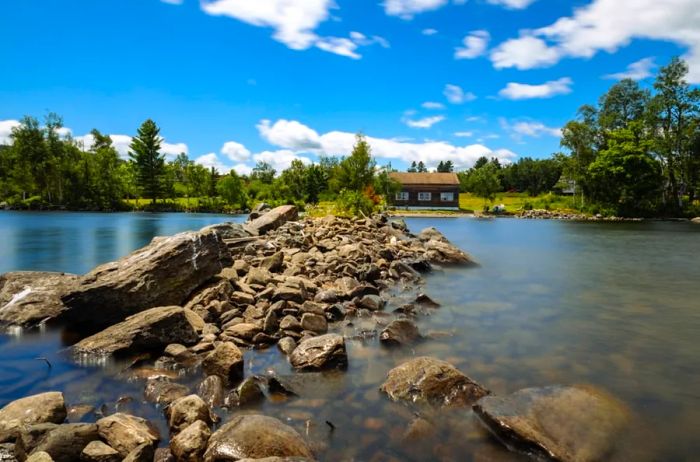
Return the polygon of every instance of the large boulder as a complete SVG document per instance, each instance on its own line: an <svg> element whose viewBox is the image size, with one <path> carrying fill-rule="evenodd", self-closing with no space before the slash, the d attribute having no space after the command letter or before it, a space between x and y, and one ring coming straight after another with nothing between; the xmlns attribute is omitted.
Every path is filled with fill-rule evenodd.
<svg viewBox="0 0 700 462"><path fill-rule="evenodd" d="M589 462L613 459L616 443L625 431L630 420L630 415L626 407L615 398L600 390L587 386L548 386L550 387L524 389L507 396L486 396L472 407L485 426L511 449L528 453L538 459L571 462Z"/></svg>
<svg viewBox="0 0 700 462"><path fill-rule="evenodd" d="M97 428L95 424L87 423L62 424L47 433L33 450L32 453L39 452L47 452L55 462L73 462L79 460L83 449L91 442L99 439Z"/></svg>
<svg viewBox="0 0 700 462"><path fill-rule="evenodd" d="M60 297L75 289L80 277L72 274L44 272L10 272L0 275L0 327L18 326L24 328L36 327L45 320L53 319L67 309Z"/></svg>
<svg viewBox="0 0 700 462"><path fill-rule="evenodd" d="M278 228L289 221L293 221L298 219L298 211L296 207L292 205L286 205L277 207L265 213L261 216L252 220L244 225L246 230L251 234L256 235L263 235L270 231Z"/></svg>
<svg viewBox="0 0 700 462"><path fill-rule="evenodd" d="M691 222L695 224L700 224L700 217L696 217L692 219L691 218Z"/></svg>
<svg viewBox="0 0 700 462"><path fill-rule="evenodd" d="M204 232L213 231L217 233L222 239L233 239L251 237L242 224L230 222L224 222L207 226L201 229L200 232Z"/></svg>
<svg viewBox="0 0 700 462"><path fill-rule="evenodd" d="M227 246L214 230L202 232L187 232L168 237L156 237L149 245L113 262L99 266L84 276L76 289L63 296L62 300L69 309L63 312L58 318L74 327L93 331L120 322L129 316L156 306L182 305L196 288L232 264L232 258Z"/></svg>
<svg viewBox="0 0 700 462"><path fill-rule="evenodd" d="M195 394L193 394L178 399L172 402L166 411L168 418L168 424L171 432L176 433L197 421L202 421L208 424L212 423L209 408L202 398Z"/></svg>
<svg viewBox="0 0 700 462"><path fill-rule="evenodd" d="M211 436L204 458L204 462L214 462L237 461L241 459L260 459L268 457L303 457L313 459L313 454L311 448L295 430L275 418L262 415L238 415L223 426Z"/></svg>
<svg viewBox="0 0 700 462"><path fill-rule="evenodd" d="M386 380L379 389L395 401L401 400L438 406L461 407L470 405L490 392L465 375L449 363L432 357L417 357L406 362L389 371Z"/></svg>
<svg viewBox="0 0 700 462"><path fill-rule="evenodd" d="M203 453L206 449L211 433L207 425L202 420L198 420L188 426L171 439L170 448L177 461L182 462L197 462L202 460Z"/></svg>
<svg viewBox="0 0 700 462"><path fill-rule="evenodd" d="M3 442L13 435L14 431L21 426L47 423L60 424L66 419L67 413L63 394L59 392L46 392L12 401L0 409L0 442Z"/></svg>
<svg viewBox="0 0 700 462"><path fill-rule="evenodd" d="M188 344L196 343L199 338L195 326L201 319L192 311L176 306L152 308L131 316L121 323L112 326L103 331L84 339L75 345L74 349L75 353L114 355L123 355L136 352L161 350L168 345L177 342Z"/></svg>
<svg viewBox="0 0 700 462"><path fill-rule="evenodd" d="M232 342L220 342L215 349L206 356L202 363L202 369L208 375L215 375L220 377L223 381L225 385L233 385L243 377L243 372L244 360L243 355L239 348Z"/></svg>
<svg viewBox="0 0 700 462"><path fill-rule="evenodd" d="M390 346L395 346L408 345L417 342L421 337L418 329L414 322L408 319L395 319L380 333L380 342L385 345Z"/></svg>
<svg viewBox="0 0 700 462"><path fill-rule="evenodd" d="M426 258L428 262L432 264L453 265L458 265L475 266L479 264L469 255L449 242L435 239L431 239L424 243L424 247L426 250Z"/></svg>
<svg viewBox="0 0 700 462"><path fill-rule="evenodd" d="M331 333L319 336L313 337L303 341L294 349L289 358L291 363L294 368L304 371L311 371L347 367L348 361L344 339L341 335Z"/></svg>
<svg viewBox="0 0 700 462"><path fill-rule="evenodd" d="M155 447L160 439L160 435L155 427L154 427L146 420L142 418L122 413L117 413L96 421L99 435L108 445L117 450L122 458L126 458L130 453L143 445Z"/></svg>

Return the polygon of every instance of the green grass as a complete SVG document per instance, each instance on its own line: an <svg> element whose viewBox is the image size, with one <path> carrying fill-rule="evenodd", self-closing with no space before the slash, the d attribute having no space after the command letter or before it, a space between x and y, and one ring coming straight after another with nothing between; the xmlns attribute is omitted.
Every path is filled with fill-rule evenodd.
<svg viewBox="0 0 700 462"><path fill-rule="evenodd" d="M459 200L460 209L467 211L482 211L485 205L491 206L502 204L505 206L507 213L513 213L523 211L528 204L534 209L546 209L554 211L569 212L575 212L573 205L573 199L569 196L561 196L549 193L540 195L535 197L531 197L526 193L498 193L493 202L484 202L483 198L477 197L469 193L460 193Z"/></svg>

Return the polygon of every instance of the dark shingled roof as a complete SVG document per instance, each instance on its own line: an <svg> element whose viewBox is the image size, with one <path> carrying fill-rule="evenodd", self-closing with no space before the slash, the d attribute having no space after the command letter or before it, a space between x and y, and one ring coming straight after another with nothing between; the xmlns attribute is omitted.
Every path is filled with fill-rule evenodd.
<svg viewBox="0 0 700 462"><path fill-rule="evenodd" d="M398 172L392 172L388 175L393 179L399 182L403 185L459 185L460 183L456 173L420 173Z"/></svg>

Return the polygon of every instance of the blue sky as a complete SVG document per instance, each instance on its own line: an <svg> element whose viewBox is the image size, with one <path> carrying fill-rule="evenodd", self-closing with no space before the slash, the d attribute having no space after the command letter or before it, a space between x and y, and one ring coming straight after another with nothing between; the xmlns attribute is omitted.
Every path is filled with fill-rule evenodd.
<svg viewBox="0 0 700 462"><path fill-rule="evenodd" d="M519 156L545 157L559 150L558 128L573 117L579 105L593 102L618 78L628 75L649 86L651 73L675 55L686 56L691 66L690 80L700 82L700 11L695 0L594 0L569 2L556 0L241 0L11 0L3 3L0 19L0 39L4 45L0 65L0 142L23 115L43 116L49 110L60 114L74 137L89 145L84 135L94 127L112 135L122 154L141 121L152 117L161 127L169 156L183 150L202 163L245 173L259 160L267 160L280 170L295 158L313 162L321 154L348 154L355 132L367 134L380 163L403 169L411 160L423 160L432 168L441 160L451 160L464 169L482 154L514 160Z"/></svg>

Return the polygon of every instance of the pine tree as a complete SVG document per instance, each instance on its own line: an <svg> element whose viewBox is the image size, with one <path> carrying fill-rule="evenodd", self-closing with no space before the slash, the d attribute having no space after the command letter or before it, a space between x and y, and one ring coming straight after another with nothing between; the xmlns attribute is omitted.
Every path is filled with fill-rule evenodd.
<svg viewBox="0 0 700 462"><path fill-rule="evenodd" d="M152 199L152 204L156 204L156 199L160 196L162 188L162 182L165 171L165 156L160 153L160 149L162 140L159 135L160 129L153 120L147 119L138 130L137 136L132 139L129 155L132 160L136 165L137 173L137 183L142 190L144 195Z"/></svg>

